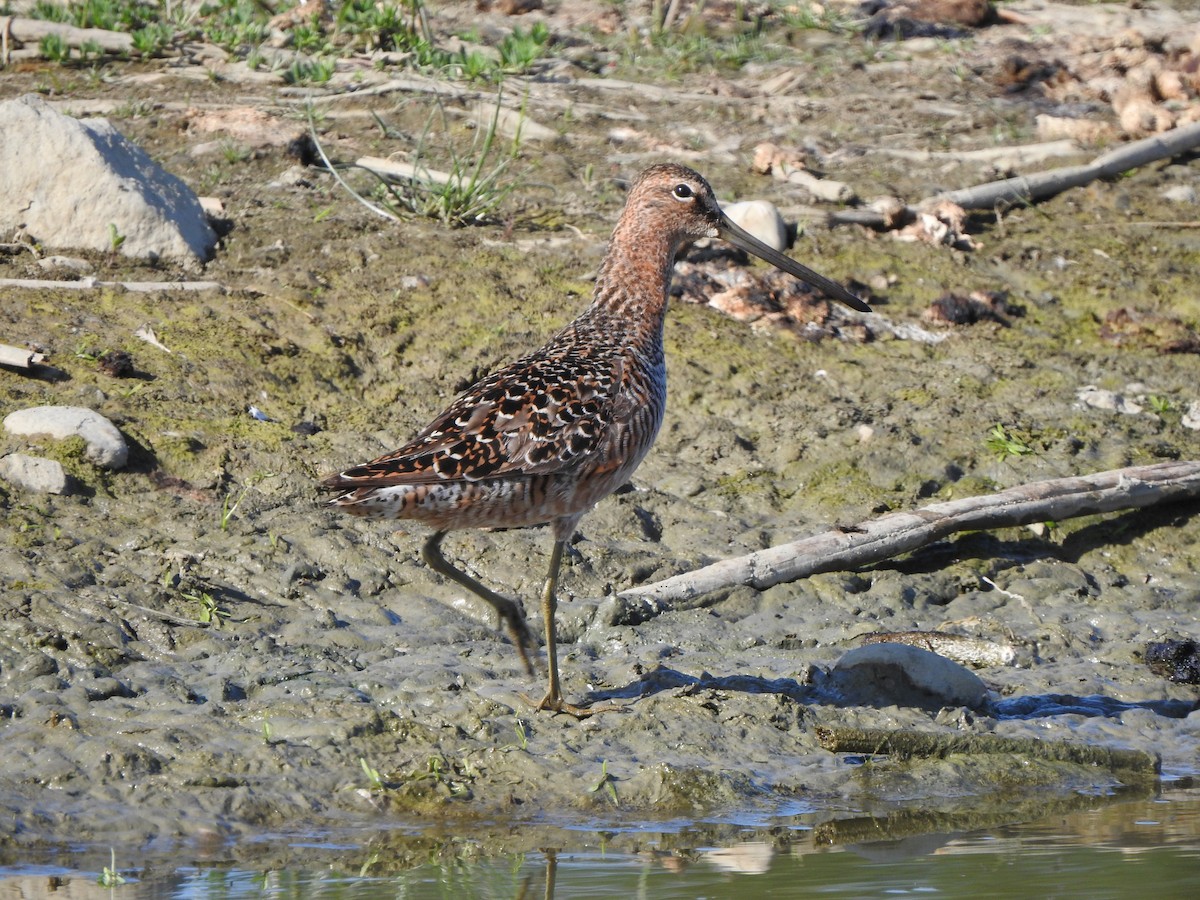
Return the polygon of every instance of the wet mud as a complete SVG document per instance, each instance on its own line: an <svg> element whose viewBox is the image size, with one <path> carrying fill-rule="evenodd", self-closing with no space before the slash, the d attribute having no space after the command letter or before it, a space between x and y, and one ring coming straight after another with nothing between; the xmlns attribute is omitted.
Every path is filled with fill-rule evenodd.
<svg viewBox="0 0 1200 900"><path fill-rule="evenodd" d="M868 197L887 192L914 197L987 179L980 167L908 162L872 152L883 145L928 146L932 134L956 147L1031 143L1032 107L961 71L968 49L893 50L886 80L856 36L814 55L822 68L805 105L679 100L667 122L639 123L662 147L615 145L600 107L627 109L615 96L559 91L580 110L563 124L560 104L529 102L529 116L560 125L562 140L523 152L512 172L521 184L495 223L455 230L421 218L394 225L374 217L316 169L297 184L277 180L294 162L280 146L240 155L192 156L185 109L262 105L287 122L303 108L295 95L124 64L104 84L67 70L5 75L0 95L9 98L56 80L53 98L83 111L109 100L114 124L201 193L221 197L231 227L204 274L225 292L0 290L0 339L38 344L49 356L41 377L0 372L0 413L42 404L87 405L111 419L131 443L130 464L116 473L95 468L77 444L0 435L0 449L58 458L74 481L68 496L35 495L0 482L0 844L198 840L353 823L646 820L805 804L834 809L1011 805L1013 796L1156 790L1095 768L970 757L925 761L849 758L820 748L817 726L928 730L1070 740L1160 753L1167 780L1194 775L1200 747L1196 688L1155 675L1141 656L1150 641L1200 639L1200 526L1194 503L962 536L863 571L828 573L761 591L739 587L637 625L607 625L596 606L612 592L874 514L1055 477L1200 455L1184 414L1200 396L1200 356L1146 341L1105 340L1105 317L1125 306L1197 325L1196 230L1145 225L1195 216L1164 207L1163 189L1196 178L1194 158L1164 162L972 223L979 249L963 251L821 224L821 211L787 187L746 169L760 140L822 146L824 169ZM586 517L563 568L560 653L566 696L621 706L585 721L533 712L543 681L529 678L487 609L422 565L420 527L348 519L320 503L318 478L399 446L474 378L530 349L583 308L627 179L651 161L676 155L704 172L723 199L769 198L804 226L792 255L828 276L871 288L876 315L911 325L945 292L1004 291L1006 316L937 330L944 340L806 340L793 329L737 321L708 306L677 302L666 327L670 395L661 438L630 484ZM851 705L820 689L825 672L866 633L926 629L987 638L1016 647L1015 664L978 670L993 698L983 710ZM551 542L544 530L451 534L446 554L534 612ZM399 124L425 121L432 100L405 94L328 104L320 133L337 159L412 149L375 128L369 110ZM89 259L104 280L158 280L177 274L103 255ZM1142 400L1137 414L1085 405L1078 392L1089 385ZM37 277L29 253L0 255L0 277ZM116 378L96 362L112 350L129 354L133 371ZM996 424L1023 447L1016 453L988 442ZM146 323L169 353L133 336Z"/></svg>

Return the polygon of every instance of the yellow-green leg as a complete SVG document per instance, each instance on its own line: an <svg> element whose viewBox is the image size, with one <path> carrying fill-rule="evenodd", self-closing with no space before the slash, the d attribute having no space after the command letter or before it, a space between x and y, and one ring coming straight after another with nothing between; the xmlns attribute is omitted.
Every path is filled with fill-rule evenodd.
<svg viewBox="0 0 1200 900"><path fill-rule="evenodd" d="M542 597L542 606L549 674L547 693L536 709L567 713L579 719L587 718L597 713L621 708L613 705L598 707L579 707L565 702L561 690L559 676L555 617L557 606L557 584L567 538L555 540L551 554L548 574Z"/></svg>
<svg viewBox="0 0 1200 900"><path fill-rule="evenodd" d="M494 592L466 573L457 568L444 558L440 546L446 531L437 531L428 538L423 547L422 554L424 560L430 568L474 593L494 608L500 619L505 625L527 671L531 675L536 674L527 651L533 646L533 639L530 633L522 610L517 603ZM557 671L553 668L555 656L551 653L551 673L552 683L557 684Z"/></svg>
<svg viewBox="0 0 1200 900"><path fill-rule="evenodd" d="M548 573L542 596L542 611L545 631L546 649L548 664L548 692L539 705L537 709L558 711L563 709L564 703L560 687L557 651L555 616L557 607L557 583L566 540L555 540L550 559Z"/></svg>

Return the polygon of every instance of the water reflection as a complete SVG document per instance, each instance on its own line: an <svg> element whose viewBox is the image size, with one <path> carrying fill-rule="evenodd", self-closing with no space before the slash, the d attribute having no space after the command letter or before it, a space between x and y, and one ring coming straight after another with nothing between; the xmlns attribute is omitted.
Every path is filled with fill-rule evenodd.
<svg viewBox="0 0 1200 900"><path fill-rule="evenodd" d="M102 868L110 863L108 848L40 852L0 850L0 898L182 898L204 900L251 897L286 898L574 898L595 897L682 898L857 897L931 892L954 897L1124 897L1153 891L1157 899L1196 896L1200 885L1200 790L1184 789L1138 800L1086 797L1054 801L1024 824L979 810L966 815L907 809L871 815L835 815L827 810L765 820L656 824L598 830L529 823L510 825L479 823L442 831L397 829L367 835L346 833L317 841L267 835L221 848L193 846L166 853L116 849L117 868L127 882L110 888L96 883ZM1031 797L1023 813L1037 805Z"/></svg>

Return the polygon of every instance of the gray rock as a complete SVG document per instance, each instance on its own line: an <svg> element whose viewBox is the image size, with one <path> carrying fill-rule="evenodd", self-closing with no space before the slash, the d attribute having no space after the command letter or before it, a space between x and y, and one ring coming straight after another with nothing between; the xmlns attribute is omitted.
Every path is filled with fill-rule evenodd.
<svg viewBox="0 0 1200 900"><path fill-rule="evenodd" d="M0 458L0 476L10 483L23 489L42 493L63 494L68 493L68 483L66 474L61 464L56 461L17 453L13 453Z"/></svg>
<svg viewBox="0 0 1200 900"><path fill-rule="evenodd" d="M767 201L755 200L734 203L721 207L729 219L770 247L780 252L788 247L787 227L775 205Z"/></svg>
<svg viewBox="0 0 1200 900"><path fill-rule="evenodd" d="M969 670L935 653L908 645L892 643L877 643L850 650L841 657L830 674L829 685L846 699L858 704L880 707L894 705L935 709L948 706L979 708L986 702L987 689L983 682Z"/></svg>
<svg viewBox="0 0 1200 900"><path fill-rule="evenodd" d="M106 119L80 120L63 115L39 97L28 95L0 104L0 134L21 136L19 140L0 140L0 234L22 230L48 249L117 250L128 257L171 260L193 265L210 258L217 239L194 193L178 178L166 172L143 151L123 137Z"/></svg>
<svg viewBox="0 0 1200 900"><path fill-rule="evenodd" d="M3 419L3 426L8 433L16 435L46 435L58 439L80 436L87 444L86 457L100 467L120 470L128 460L128 446L120 432L107 418L92 410L83 407L43 406L15 411Z"/></svg>
<svg viewBox="0 0 1200 900"><path fill-rule="evenodd" d="M1140 414L1145 408L1136 400L1106 389L1101 389L1089 384L1076 391L1077 398L1085 406L1097 409L1117 412L1128 415Z"/></svg>
<svg viewBox="0 0 1200 900"><path fill-rule="evenodd" d="M1181 424L1186 428L1193 430L1200 430L1200 401L1192 401L1189 405L1187 410L1183 415L1181 419Z"/></svg>
<svg viewBox="0 0 1200 900"><path fill-rule="evenodd" d="M1171 202L1186 204L1196 203L1197 199L1197 191L1191 184L1180 184L1166 188L1160 192L1160 196Z"/></svg>
<svg viewBox="0 0 1200 900"><path fill-rule="evenodd" d="M60 255L52 255L37 260L37 265L44 270L74 274L90 274L93 270L91 263L84 259Z"/></svg>

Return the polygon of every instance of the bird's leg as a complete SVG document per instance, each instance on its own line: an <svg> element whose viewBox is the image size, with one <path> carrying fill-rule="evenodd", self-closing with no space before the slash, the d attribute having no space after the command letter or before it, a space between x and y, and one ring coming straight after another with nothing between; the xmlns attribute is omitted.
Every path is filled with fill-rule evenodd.
<svg viewBox="0 0 1200 900"><path fill-rule="evenodd" d="M529 675L536 674L527 651L534 646L523 611L517 603L496 593L450 563L441 552L441 543L446 531L436 531L428 538L422 549L423 559L430 568L474 593L494 608L500 619L504 623ZM552 678L556 679L556 671L553 667L554 656L551 650Z"/></svg>
<svg viewBox="0 0 1200 900"><path fill-rule="evenodd" d="M536 709L567 713L578 719L586 718L601 712L621 709L614 705L598 707L579 707L564 701L560 687L557 648L555 616L557 607L557 586L562 559L568 538L556 539L552 550L547 578L543 591L542 604L548 665L548 691Z"/></svg>
<svg viewBox="0 0 1200 900"><path fill-rule="evenodd" d="M548 681L548 692L537 707L542 710L560 710L564 705L560 687L557 653L555 614L557 607L557 582L566 540L555 540L550 559L548 572L542 598L542 609L546 640L547 665L549 670Z"/></svg>

